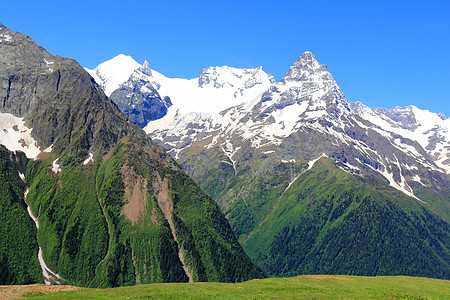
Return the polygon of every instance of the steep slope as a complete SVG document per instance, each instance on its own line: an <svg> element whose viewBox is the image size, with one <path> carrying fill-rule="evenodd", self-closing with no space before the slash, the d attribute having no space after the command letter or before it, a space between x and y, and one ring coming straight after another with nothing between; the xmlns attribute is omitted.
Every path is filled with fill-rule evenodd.
<svg viewBox="0 0 450 300"><path fill-rule="evenodd" d="M2 123L4 136L0 140L8 149L2 150L6 157L23 157L20 163L24 181L16 185L15 166L5 158L7 168L2 171L2 184L14 187L12 197L2 196L2 217L13 226L23 226L24 236L35 236L36 230L31 218L25 218L27 202L39 223L37 241L24 240L1 250L0 258L7 261L9 275L1 279L3 283L29 283L43 280L36 273L38 246L42 248L42 259L55 276L55 281L85 286L105 287L155 282L214 281L240 281L263 276L262 270L252 263L242 249L225 218L217 206L180 167L133 122L121 113L117 106L109 100L91 76L73 60L51 55L27 36L12 32L0 24L0 96L2 100L0 112L11 121ZM9 267L16 259L10 254L19 250L25 242L31 245L23 254L35 269L25 276L19 266ZM19 218L12 218L7 204L16 202ZM27 186L26 204L21 196ZM29 157L20 156L20 149Z"/></svg>
<svg viewBox="0 0 450 300"><path fill-rule="evenodd" d="M413 107L388 109L366 107L361 103L349 102L325 66L319 63L311 52L307 52L299 57L279 83L272 82L267 86L261 85L260 96L237 103L227 100L222 101L227 107L215 107L214 97L200 107L193 105L189 113L170 116L170 111L165 117L149 123L146 129L150 136L174 156L182 166L221 206L240 241L249 254L274 275L292 275L300 273L331 273L377 275L404 274L448 278L449 254L450 190L450 153L449 118ZM330 159L327 170L315 171L315 164L322 156ZM155 85L165 81L154 78ZM345 177L345 183L339 182L339 177ZM191 100L186 96L186 104Z"/></svg>
<svg viewBox="0 0 450 300"><path fill-rule="evenodd" d="M0 280L1 284L26 284L38 282L43 282L37 257L38 247L36 240L36 230L33 222L26 211L26 205L23 200L25 189L25 184L20 177L23 171L23 162L25 161L23 153L14 154L10 152L2 145L0 145L0 185L1 189L0 198Z"/></svg>
<svg viewBox="0 0 450 300"><path fill-rule="evenodd" d="M256 227L245 243L246 249L256 257L271 274L278 276L289 276L295 274L346 274L375 276L384 274L420 276L439 278L449 278L450 262L450 225L429 211L417 201L413 201L401 192L386 186L384 182L370 175L356 177L341 170L329 158L320 158L312 168L303 174L282 194L268 217Z"/></svg>

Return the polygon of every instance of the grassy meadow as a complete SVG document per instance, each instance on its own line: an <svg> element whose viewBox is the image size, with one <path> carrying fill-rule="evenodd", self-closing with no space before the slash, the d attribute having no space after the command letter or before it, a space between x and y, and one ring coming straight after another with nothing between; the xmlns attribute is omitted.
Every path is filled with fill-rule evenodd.
<svg viewBox="0 0 450 300"><path fill-rule="evenodd" d="M26 299L300 299L305 298L316 299L450 299L450 282L446 280L399 276L373 277L316 275L305 275L289 278L272 278L255 280L239 283L185 283L153 284L104 289L80 289L76 291L68 291L48 293L44 290L28 292L21 295ZM3 290L8 288L2 287L0 291L0 299Z"/></svg>

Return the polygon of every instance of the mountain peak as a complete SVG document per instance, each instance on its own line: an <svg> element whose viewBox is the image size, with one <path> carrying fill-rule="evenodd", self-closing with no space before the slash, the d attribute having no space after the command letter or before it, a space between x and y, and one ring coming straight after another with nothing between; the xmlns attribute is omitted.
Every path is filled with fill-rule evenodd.
<svg viewBox="0 0 450 300"><path fill-rule="evenodd" d="M327 70L326 65L321 64L316 60L314 55L309 51L307 51L302 54L290 68L287 74L282 80L283 83L289 82L306 81L328 81L333 80L332 76Z"/></svg>
<svg viewBox="0 0 450 300"><path fill-rule="evenodd" d="M117 55L111 59L99 65L99 66L103 65L120 64L126 64L133 65L138 64L131 56L123 54L119 54Z"/></svg>
<svg viewBox="0 0 450 300"><path fill-rule="evenodd" d="M145 60L142 66L142 67L139 68L139 72L140 71L144 74L150 76L152 76L152 69L151 71L150 66L147 60Z"/></svg>
<svg viewBox="0 0 450 300"><path fill-rule="evenodd" d="M130 56L122 54L119 54L113 58L100 64L93 70L87 70L94 79L100 84L104 91L107 96L110 96L112 92L118 88L120 84L128 80L128 79L134 71L138 69L143 66L138 63Z"/></svg>
<svg viewBox="0 0 450 300"><path fill-rule="evenodd" d="M315 57L313 53L309 51L305 51L299 58L299 59L301 58L305 60L315 60Z"/></svg>

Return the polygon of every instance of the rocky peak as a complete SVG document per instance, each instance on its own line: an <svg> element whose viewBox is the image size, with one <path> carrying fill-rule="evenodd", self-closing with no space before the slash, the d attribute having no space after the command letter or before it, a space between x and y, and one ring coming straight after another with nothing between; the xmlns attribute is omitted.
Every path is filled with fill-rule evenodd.
<svg viewBox="0 0 450 300"><path fill-rule="evenodd" d="M152 70L150 68L149 64L147 60L145 60L141 68L140 66L138 70L142 72L144 74L150 76L152 76Z"/></svg>
<svg viewBox="0 0 450 300"><path fill-rule="evenodd" d="M349 103L342 92L325 65L319 63L311 52L307 51L299 57L291 67L285 77L277 84L271 87L261 98L261 102L265 102L270 100L274 100L274 109L278 110L296 103L296 108L300 114L307 113L309 118L325 115L334 111L339 111L346 114L349 110Z"/></svg>
<svg viewBox="0 0 450 300"><path fill-rule="evenodd" d="M281 83L304 81L311 81L315 82L328 81L333 81L333 77L327 70L326 65L321 64L316 60L314 55L308 51L303 53L290 68L288 72L282 80Z"/></svg>

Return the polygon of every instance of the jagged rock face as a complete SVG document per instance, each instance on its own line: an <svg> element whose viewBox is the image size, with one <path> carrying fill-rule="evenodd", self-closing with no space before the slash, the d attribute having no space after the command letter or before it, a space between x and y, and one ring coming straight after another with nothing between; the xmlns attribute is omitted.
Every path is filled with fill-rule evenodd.
<svg viewBox="0 0 450 300"><path fill-rule="evenodd" d="M141 131L129 120L118 111L113 103L107 99L93 79L74 60L61 57L54 57L44 49L36 44L27 36L12 32L1 24L0 34L11 37L7 40L3 40L0 44L0 94L2 101L1 112L7 112L18 116L25 117L25 122L28 127L33 128L33 135L38 140L39 146L44 149L52 145L57 152L67 151L74 153L81 150L96 153L100 150L107 152L113 144L125 136L134 135L140 138L145 138ZM78 139L80 140L72 150L66 147Z"/></svg>
<svg viewBox="0 0 450 300"><path fill-rule="evenodd" d="M37 89L36 84L42 84L48 80L52 71L51 65L54 64L54 57L36 44L27 36L19 34L15 34L2 25L0 25L0 41L1 48L0 69L1 75L0 96L2 101L1 106L2 112L10 112L21 117L27 113L31 106L35 105L38 100L37 92L43 92ZM52 82L52 85L56 88L57 82ZM27 60L32 67L24 63ZM11 64L15 62L23 62L15 65ZM24 76L32 74L32 77Z"/></svg>
<svg viewBox="0 0 450 300"><path fill-rule="evenodd" d="M37 237L29 249L42 249L39 257L44 278L51 271L58 282L80 286L106 287L156 282L215 281L235 282L265 276L264 272L249 259L238 242L220 209L160 146L155 143L107 97L91 76L73 60L53 56L24 35L12 32L0 24L0 96L2 100L0 112L1 171L0 185L6 188L11 187L11 193L0 194L0 214L11 228L19 227L28 206L37 218L39 224L37 236L32 221L27 223L23 234L28 239ZM13 253L21 253L22 243L11 243L18 247L0 252L1 271L8 276L0 276L0 283L28 283L39 282L37 251L29 251L21 258ZM31 261L34 269L30 272L24 271L22 264L15 263L18 258L22 261ZM0 244L5 245L11 236L1 234ZM144 66L138 73L149 77L150 70ZM17 150L21 148L33 148L24 154ZM15 214L7 207L12 205L19 211Z"/></svg>
<svg viewBox="0 0 450 300"><path fill-rule="evenodd" d="M140 70L136 70L132 75L127 82L123 84L111 94L110 99L116 103L124 114L134 121L143 129L150 121L160 119L166 115L169 107L172 105L170 98L166 96L162 98L152 84L145 80L142 76L142 74L148 75L151 72L139 74Z"/></svg>
<svg viewBox="0 0 450 300"><path fill-rule="evenodd" d="M415 118L414 113L411 107L406 107L404 108L398 107L391 109L378 108L374 108L374 111L382 115L384 115L388 117L393 121L397 123L402 128L407 129L413 131L416 129L419 124Z"/></svg>

